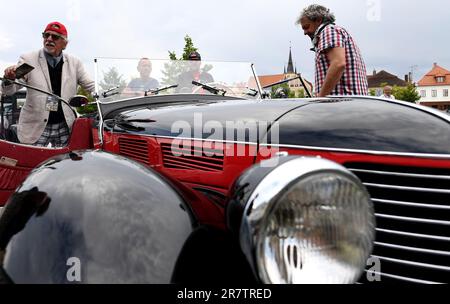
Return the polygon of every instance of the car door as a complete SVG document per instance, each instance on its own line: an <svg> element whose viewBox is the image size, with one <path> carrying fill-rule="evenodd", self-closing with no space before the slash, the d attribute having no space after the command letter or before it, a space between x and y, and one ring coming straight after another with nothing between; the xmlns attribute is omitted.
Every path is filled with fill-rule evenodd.
<svg viewBox="0 0 450 304"><path fill-rule="evenodd" d="M85 118L79 118L74 123L68 147L58 148L44 148L21 144L4 140L0 140L0 208L5 204L10 196L31 172L35 168L41 163L48 159L57 155L68 153L75 150L83 150L92 148L93 144L91 127L92 123L91 119Z"/></svg>

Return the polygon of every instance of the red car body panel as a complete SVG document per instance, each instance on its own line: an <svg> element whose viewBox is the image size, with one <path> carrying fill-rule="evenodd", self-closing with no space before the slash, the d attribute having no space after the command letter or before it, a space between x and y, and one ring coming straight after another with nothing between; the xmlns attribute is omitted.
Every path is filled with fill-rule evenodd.
<svg viewBox="0 0 450 304"><path fill-rule="evenodd" d="M4 141L0 141L0 157L2 160L0 163L0 206L4 205L9 197L15 190L25 179L34 168L44 161L54 156L76 150L81 150L93 148L93 143L91 127L92 119L80 118L75 121L73 128L73 132L68 146L60 149L52 149L42 148L12 143Z"/></svg>

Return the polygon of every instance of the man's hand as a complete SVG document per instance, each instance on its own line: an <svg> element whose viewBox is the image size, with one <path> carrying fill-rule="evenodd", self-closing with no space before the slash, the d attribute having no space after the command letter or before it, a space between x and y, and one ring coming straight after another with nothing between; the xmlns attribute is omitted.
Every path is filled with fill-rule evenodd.
<svg viewBox="0 0 450 304"><path fill-rule="evenodd" d="M4 78L11 79L11 80L15 80L16 78L16 72L17 66L11 66L7 68L6 68L4 72Z"/></svg>

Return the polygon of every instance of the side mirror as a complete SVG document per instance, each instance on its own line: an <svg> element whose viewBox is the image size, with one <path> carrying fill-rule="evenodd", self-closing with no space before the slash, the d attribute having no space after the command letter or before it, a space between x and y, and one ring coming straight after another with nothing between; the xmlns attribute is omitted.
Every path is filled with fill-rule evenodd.
<svg viewBox="0 0 450 304"><path fill-rule="evenodd" d="M89 102L88 98L82 95L77 95L73 97L69 100L69 102L70 106L75 107L81 107L87 105Z"/></svg>

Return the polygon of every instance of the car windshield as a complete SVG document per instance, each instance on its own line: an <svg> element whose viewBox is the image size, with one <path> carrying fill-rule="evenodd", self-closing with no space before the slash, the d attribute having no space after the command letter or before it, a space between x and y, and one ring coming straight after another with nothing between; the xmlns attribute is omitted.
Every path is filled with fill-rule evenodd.
<svg viewBox="0 0 450 304"><path fill-rule="evenodd" d="M258 88L252 68L252 64L244 62L223 62L168 60L159 60L143 58L128 59L110 58L96 58L96 87L103 101L113 101L135 97L168 94L213 94L217 95L247 98L259 98Z"/></svg>

